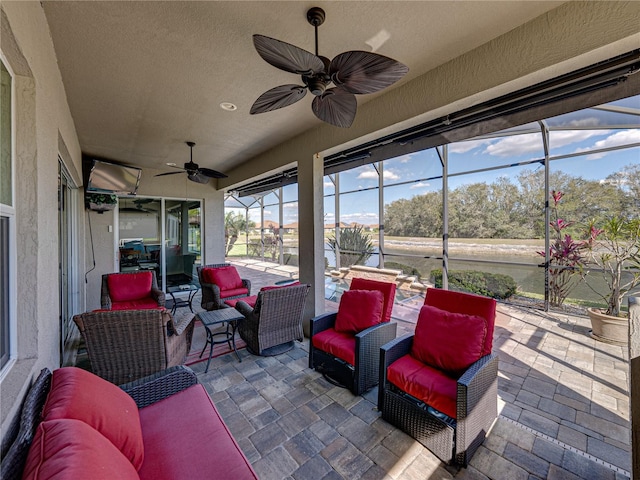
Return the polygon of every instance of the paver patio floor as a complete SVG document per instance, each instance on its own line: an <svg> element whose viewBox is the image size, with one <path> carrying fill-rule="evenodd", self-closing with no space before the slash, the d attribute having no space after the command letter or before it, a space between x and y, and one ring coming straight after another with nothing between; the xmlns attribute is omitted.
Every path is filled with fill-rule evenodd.
<svg viewBox="0 0 640 480"><path fill-rule="evenodd" d="M318 373L308 368L308 339L287 353L274 357L258 357L241 350L241 364L233 354L213 359L208 373L204 373L205 362L193 365L200 381L207 389L235 438L262 479L374 478L423 479L625 479L631 475L627 348L595 341L588 335L589 321L586 317L500 305L494 336L494 350L500 357L498 386L499 416L492 429L466 469L449 468L413 439L381 419L376 407L377 388L360 397L329 383ZM252 279L252 292L296 272L270 271L269 264L252 265L235 261L242 277ZM405 308L393 313L401 334L414 328L417 309Z"/></svg>

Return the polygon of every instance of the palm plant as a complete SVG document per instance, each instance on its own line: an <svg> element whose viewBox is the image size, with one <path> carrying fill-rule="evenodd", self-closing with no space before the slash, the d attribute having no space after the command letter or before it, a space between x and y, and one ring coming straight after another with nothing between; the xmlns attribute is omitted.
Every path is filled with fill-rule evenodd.
<svg viewBox="0 0 640 480"><path fill-rule="evenodd" d="M249 228L253 228L256 224L251 221L247 222L246 217L239 213L228 211L225 216L225 254L228 255L232 249L240 233L247 232Z"/></svg>
<svg viewBox="0 0 640 480"><path fill-rule="evenodd" d="M605 293L600 292L587 283L591 290L604 300L607 306L605 314L616 317L620 315L622 301L625 295L640 284L640 219L627 219L614 215L603 223L602 228L597 228L592 221L589 226L590 235L588 264L596 266L608 288Z"/></svg>
<svg viewBox="0 0 640 480"><path fill-rule="evenodd" d="M340 230L339 241L334 237L328 239L329 246L336 256L340 261L340 266L364 265L374 252L374 247L370 235L368 235L360 225L355 227L345 228Z"/></svg>

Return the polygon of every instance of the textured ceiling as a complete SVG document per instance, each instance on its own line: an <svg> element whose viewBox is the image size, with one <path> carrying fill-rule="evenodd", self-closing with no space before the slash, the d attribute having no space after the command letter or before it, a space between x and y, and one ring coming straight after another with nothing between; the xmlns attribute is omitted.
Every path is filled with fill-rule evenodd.
<svg viewBox="0 0 640 480"><path fill-rule="evenodd" d="M294 105L269 113L250 115L248 110L260 94L277 85L300 82L299 77L276 69L260 58L253 47L252 34L260 33L314 52L314 31L306 20L306 10L315 5L326 10L326 20L319 30L319 53L329 58L348 50L375 51L409 65L409 74L394 86L400 85L556 7L563 2L513 1L484 2L480 1L409 1L272 2L266 1L133 2L123 1L44 1L43 6L50 28L70 107L83 153L140 166L168 170L165 162L185 163L190 155L185 140L195 141L194 161L205 167L226 171L292 137L321 124L311 111L311 94ZM239 108L234 112L223 111L220 102L232 102ZM385 92L370 95L358 95L359 104Z"/></svg>

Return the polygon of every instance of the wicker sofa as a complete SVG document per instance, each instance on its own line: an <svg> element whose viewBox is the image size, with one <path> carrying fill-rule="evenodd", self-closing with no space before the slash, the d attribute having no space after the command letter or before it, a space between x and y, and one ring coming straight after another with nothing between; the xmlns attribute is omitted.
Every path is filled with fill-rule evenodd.
<svg viewBox="0 0 640 480"><path fill-rule="evenodd" d="M124 480L133 479L174 480L202 478L254 479L258 478L223 421L203 386L198 384L194 373L186 367L177 366L149 377L118 387L86 371L72 367L61 368L51 373L47 368L42 371L25 398L17 432L11 431L13 442L2 460L0 476L3 480L26 479L61 479Z"/></svg>

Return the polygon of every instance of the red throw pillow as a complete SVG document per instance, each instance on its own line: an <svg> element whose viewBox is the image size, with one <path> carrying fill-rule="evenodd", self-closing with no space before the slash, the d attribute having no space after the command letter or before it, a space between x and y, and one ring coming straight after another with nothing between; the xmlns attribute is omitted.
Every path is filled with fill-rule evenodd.
<svg viewBox="0 0 640 480"><path fill-rule="evenodd" d="M93 428L82 421L71 419L58 419L41 422L37 427L33 441L29 450L22 478L26 480L43 480L47 479L68 480L84 479L101 480L117 480L139 479L137 471L126 457L106 438Z"/></svg>
<svg viewBox="0 0 640 480"><path fill-rule="evenodd" d="M120 274L112 274L108 275L107 280L109 291L109 295L112 301L129 301L141 299L150 295L152 284L152 272L140 272Z"/></svg>
<svg viewBox="0 0 640 480"><path fill-rule="evenodd" d="M473 363L481 358L487 330L487 324L486 319L478 315L469 315L445 311L429 305L425 305L421 308L416 327L411 351L411 355L426 364L444 371L458 378Z"/></svg>
<svg viewBox="0 0 640 480"><path fill-rule="evenodd" d="M384 296L380 291L356 290L348 290L342 294L335 323L335 330L339 332L355 334L381 322L384 305Z"/></svg>
<svg viewBox="0 0 640 480"><path fill-rule="evenodd" d="M201 273L204 282L217 285L222 290L229 290L243 287L242 281L235 267L231 266L222 267L204 268Z"/></svg>
<svg viewBox="0 0 640 480"><path fill-rule="evenodd" d="M143 438L137 405L129 395L117 386L85 370L74 367L65 367L53 371L50 391L43 409L43 420L66 419L77 419L89 425L106 437L132 463L136 470L141 467L144 457Z"/></svg>

